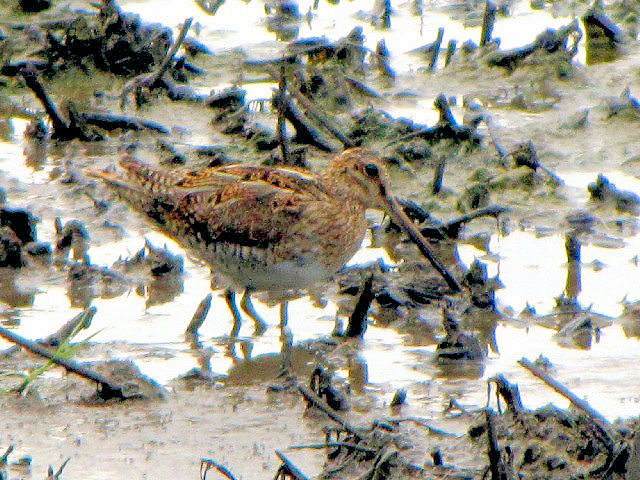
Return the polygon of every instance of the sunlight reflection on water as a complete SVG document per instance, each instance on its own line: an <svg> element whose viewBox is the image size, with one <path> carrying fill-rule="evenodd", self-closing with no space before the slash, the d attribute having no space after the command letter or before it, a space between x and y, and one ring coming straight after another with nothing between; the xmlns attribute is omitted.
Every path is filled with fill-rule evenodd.
<svg viewBox="0 0 640 480"><path fill-rule="evenodd" d="M526 405L534 407L552 400L562 407L567 405L515 364L523 355L533 360L542 353L557 365L557 377L579 395L584 395L608 417L637 414L638 397L630 392L640 391L640 381L635 375L639 339L629 337L618 323L603 330L600 339L588 351L559 348L552 329L500 322L495 332L499 353L490 354L482 379L500 372L519 385ZM146 307L146 300L133 289L114 299L96 299L92 302L98 309L90 333L100 331L93 340L113 346L107 354L114 357L132 356L142 370L163 384L199 364L184 337L184 329L200 300L210 292L209 269L189 257L174 241L155 231L145 236L156 246L166 245L170 250L185 257L184 291L168 304ZM490 275L499 274L505 288L496 292L499 306L519 313L528 301L540 314L552 311L556 297L564 292L566 279L566 257L563 236L556 234L540 237L529 231L514 231L506 237L493 236L489 245L492 257L466 244L459 247L460 258L468 265L476 257L487 263ZM481 405L486 401L486 382L479 380L438 378L437 386L432 380L439 373L432 360L435 346L407 346L403 336L391 329L369 326L360 352L368 367L370 387L390 392L397 388L408 388L410 399L418 397L434 411L439 411L451 394L459 395L461 403ZM426 13L421 30L419 17L412 16L407 5L398 6L392 20L392 30L376 30L361 12L371 10L371 2L359 0L334 6L323 3L309 25L301 21L299 37L326 35L334 40L347 34L354 27L354 15L364 19L358 22L363 26L368 48L374 50L378 40L384 38L393 56L393 68L404 73L424 66L424 61L406 53L435 39L438 26L445 25L444 46L450 38L479 41L480 27L468 28L440 13ZM192 15L201 26L200 40L216 51L243 46L250 55L262 53L266 44L275 56L281 47L264 27L264 8L261 2L227 1L213 18L204 14L191 2L180 2L178 13L173 0L122 1L123 9L141 14L146 19L174 27ZM640 299L639 267L630 260L640 253L640 237L624 238L624 248L608 249L589 244L582 245L582 290L577 300L604 315L620 315L622 298ZM20 309L21 323L17 331L28 338L39 338L55 330L79 310L70 308L66 289L58 284L43 286L34 292L33 306ZM12 119L13 133L9 142L0 142L0 177L28 185L40 185L49 181L50 164L37 171L27 166L23 160L22 135L27 122ZM213 349L211 365L213 371L224 375L235 363L225 348L232 320L220 291L215 291L210 314L200 331L206 345ZM568 18L555 18L542 11L528 11L511 18L498 18L493 35L501 37L503 49L531 41L544 27L555 27L568 23ZM333 330L336 306L330 301L324 309L313 307L307 298L290 302L290 327L296 340L325 337ZM144 238L127 234L122 241L91 245L89 252L93 264L109 266L121 256L131 255L144 246ZM252 322L245 322L239 335L252 343L252 357L281 351L279 329L271 328L262 336L254 339ZM393 112L431 125L436 117L430 102L417 102L416 106ZM586 201L585 184L595 179L596 173L561 174L568 185L582 190L577 202ZM352 263L382 260L391 263L381 249L362 249ZM613 172L610 179L620 187L640 190L638 180ZM260 314L273 326L277 325L277 308L256 302ZM43 218L38 230L42 240L53 241L53 218ZM249 98L269 98L271 84L266 83L250 86ZM598 270L588 265L596 259L606 259L604 268ZM301 13L307 12L310 2L300 4ZM242 19L230 28L228 18ZM147 353L149 345L157 349L157 355ZM426 384L432 396L423 395ZM406 35L406 31L421 31L416 35Z"/></svg>

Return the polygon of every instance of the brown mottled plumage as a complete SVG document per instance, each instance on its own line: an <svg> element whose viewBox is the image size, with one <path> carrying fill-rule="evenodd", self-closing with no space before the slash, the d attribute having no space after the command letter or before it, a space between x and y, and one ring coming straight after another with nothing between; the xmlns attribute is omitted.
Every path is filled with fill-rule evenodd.
<svg viewBox="0 0 640 480"><path fill-rule="evenodd" d="M390 193L386 172L377 157L364 149L350 149L336 156L324 171L317 174L300 168L238 164L179 173L149 166L127 157L120 162L124 174L93 170L87 172L113 185L136 208L155 220L175 239L211 265L215 274L223 277L230 288L227 299L238 326L240 321L230 290L245 289L241 306L255 321L260 322L251 305L249 296L252 291L283 292L304 289L329 278L355 254L363 239L367 226L364 213L367 208L384 209L416 242L425 241L404 214Z"/></svg>

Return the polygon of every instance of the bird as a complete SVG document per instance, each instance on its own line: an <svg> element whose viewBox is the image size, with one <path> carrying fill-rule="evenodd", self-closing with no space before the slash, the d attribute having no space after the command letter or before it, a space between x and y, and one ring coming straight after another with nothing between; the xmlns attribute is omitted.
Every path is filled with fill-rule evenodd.
<svg viewBox="0 0 640 480"><path fill-rule="evenodd" d="M235 299L236 291L244 291L240 307L256 323L256 332L263 331L266 325L256 312L251 301L251 293L265 291L275 296L285 297L287 292L306 290L331 278L359 249L367 229L365 211L370 208L383 210L404 230L443 277L452 290L459 291L460 285L441 263L431 250L431 246L404 212L391 192L389 178L381 158L367 149L355 147L336 154L322 171L318 172L292 166L235 164L178 171L149 165L127 154L120 161L118 170L88 168L85 173L109 184L138 211L151 218L161 229L195 256L210 265L215 276L220 277L226 286L225 297L234 319L233 332L237 332L242 321ZM280 322L287 324L287 300L280 301Z"/></svg>

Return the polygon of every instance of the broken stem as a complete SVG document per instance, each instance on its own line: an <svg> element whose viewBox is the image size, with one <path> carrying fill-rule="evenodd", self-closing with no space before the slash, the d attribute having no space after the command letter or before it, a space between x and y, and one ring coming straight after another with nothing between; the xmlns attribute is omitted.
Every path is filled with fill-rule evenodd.
<svg viewBox="0 0 640 480"><path fill-rule="evenodd" d="M438 31L437 37L433 45L433 53L430 65L430 71L435 71L436 70L442 41L444 33L444 28L440 27Z"/></svg>
<svg viewBox="0 0 640 480"><path fill-rule="evenodd" d="M159 81L162 77L175 57L175 55L182 44L191 25L193 20L192 16L191 18L186 19L181 29L177 39L172 46L165 57L160 67L156 73L150 78L150 83L152 85Z"/></svg>
<svg viewBox="0 0 640 480"><path fill-rule="evenodd" d="M608 427L610 424L608 420L598 412L591 407L587 402L578 397L563 385L559 382L535 366L527 359L523 357L523 358L517 362L523 367L550 387L555 391L569 400L574 406L582 411L598 423Z"/></svg>
<svg viewBox="0 0 640 480"><path fill-rule="evenodd" d="M52 353L41 346L5 328L0 327L0 336L11 342L16 344L29 351L35 354L45 358L62 367L66 370L70 372L94 382L99 385L99 396L104 399L115 398L124 399L125 397L122 387L112 383L104 376L86 368L80 364L72 360L58 358Z"/></svg>
<svg viewBox="0 0 640 480"><path fill-rule="evenodd" d="M277 109L278 110L277 125L277 133L281 154L281 162L285 165L289 165L289 158L288 149L286 141L285 108L284 110L284 99L286 95L287 86L286 82L285 67L284 62L280 68L279 77Z"/></svg>
<svg viewBox="0 0 640 480"><path fill-rule="evenodd" d="M196 335L198 334L198 330L203 323L209 311L211 305L212 295L210 292L200 303L193 315L192 319L186 329L185 333Z"/></svg>

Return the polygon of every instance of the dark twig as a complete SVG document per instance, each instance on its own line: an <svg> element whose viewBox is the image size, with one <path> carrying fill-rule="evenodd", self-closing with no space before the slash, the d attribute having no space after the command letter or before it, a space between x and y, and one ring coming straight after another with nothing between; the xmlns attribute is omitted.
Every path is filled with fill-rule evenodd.
<svg viewBox="0 0 640 480"><path fill-rule="evenodd" d="M488 409L485 410L487 428L488 450L488 455L490 464L491 478L493 480L508 480L507 469L502 459L501 451L497 439L494 423L494 414Z"/></svg>
<svg viewBox="0 0 640 480"><path fill-rule="evenodd" d="M484 15L481 33L480 44L481 47L486 46L491 40L491 38L495 21L496 20L497 8L496 4L491 0L487 0Z"/></svg>
<svg viewBox="0 0 640 480"><path fill-rule="evenodd" d="M574 56L577 52L577 45L582 35L577 18L572 23L554 30L548 29L537 36L535 40L531 43L518 48L504 51L497 51L490 55L487 60L490 65L505 67L512 70L521 64L524 59L536 51L541 50L552 53L562 49L569 56ZM567 49L567 41L569 37L573 37L574 46Z"/></svg>
<svg viewBox="0 0 640 480"><path fill-rule="evenodd" d="M69 338L73 332L78 332L81 327L85 329L90 326L91 322L97 311L96 307L91 306L68 321L54 333L37 342L38 343L46 346L57 347L61 345L63 341Z"/></svg>
<svg viewBox="0 0 640 480"><path fill-rule="evenodd" d="M292 124L296 132L295 141L312 145L323 151L329 152L337 150L337 146L325 138L296 107L288 96L286 96L277 100L282 103L285 118Z"/></svg>
<svg viewBox="0 0 640 480"><path fill-rule="evenodd" d="M456 52L457 44L456 40L451 39L448 44L447 49L445 60L445 67L449 65L453 56Z"/></svg>
<svg viewBox="0 0 640 480"><path fill-rule="evenodd" d="M327 117L306 97L293 85L289 85L287 90L291 95L304 109L306 114L343 144L344 148L350 148L355 146L353 142ZM276 74L276 70L267 66L266 68L270 74L275 79L280 77ZM284 110L285 117L291 122L291 117L295 110L288 112ZM315 133L310 125L307 128L311 134ZM284 94L280 94L282 99L288 98ZM297 128L294 123L297 134L300 135ZM299 118L300 122L302 122L302 117ZM284 100L283 107L284 109Z"/></svg>
<svg viewBox="0 0 640 480"><path fill-rule="evenodd" d="M432 188L432 194L436 195L441 192L443 179L446 163L446 158L444 155L439 158L434 171L434 176Z"/></svg>
<svg viewBox="0 0 640 480"><path fill-rule="evenodd" d="M276 450L275 452L278 457L282 462L283 464L278 471L274 480L280 478L289 478L285 476L288 476L296 480L308 480L308 477L301 472L282 452Z"/></svg>
<svg viewBox="0 0 640 480"><path fill-rule="evenodd" d="M278 113L277 120L277 136L280 147L281 161L284 165L290 165L286 135L285 115L283 103L282 99L286 97L287 86L286 79L286 70L284 62L280 67L279 78L279 85L276 104Z"/></svg>
<svg viewBox="0 0 640 480"><path fill-rule="evenodd" d="M361 441L365 436L359 431L345 420L322 399L307 387L301 384L297 384L296 386L298 390L309 403L313 404L314 407L320 410L327 415L330 419L339 424L342 429L353 435Z"/></svg>
<svg viewBox="0 0 640 480"><path fill-rule="evenodd" d="M73 132L69 124L63 120L54 103L47 94L43 86L38 77L38 73L36 69L33 65L28 64L21 68L20 72L28 88L32 90L37 98L43 106L52 123L53 131L53 138L57 138L63 140L67 140L79 137L78 132Z"/></svg>
<svg viewBox="0 0 640 480"><path fill-rule="evenodd" d="M78 138L82 140L88 140L92 138L83 132L81 125L89 124L97 126L105 130L110 131L117 129L128 130L150 130L160 133L168 134L168 129L155 122L121 116L99 113L91 113L75 112L73 106L69 103L69 122L64 121L54 103L48 95L38 77L36 69L30 64L22 68L20 72L26 84L43 106L52 123L53 131L52 137L63 140Z"/></svg>
<svg viewBox="0 0 640 480"><path fill-rule="evenodd" d="M160 66L156 72L150 75L142 75L135 78L130 81L125 85L121 94L121 107L124 106L126 97L128 96L130 92L136 89L144 88L153 89L160 85L162 78L166 72L174 58L177 52L184 40L194 18L188 18L184 23L176 40L167 53Z"/></svg>
<svg viewBox="0 0 640 480"><path fill-rule="evenodd" d="M185 333L194 335L198 335L198 330L205 320L211 305L212 295L210 292L200 303L195 312L190 322L185 331Z"/></svg>
<svg viewBox="0 0 640 480"><path fill-rule="evenodd" d="M357 337L362 338L367 328L367 316L368 310L375 296L372 292L373 275L369 275L365 280L361 289L361 292L355 307L349 319L348 325L345 336L351 338Z"/></svg>
<svg viewBox="0 0 640 480"><path fill-rule="evenodd" d="M360 446L356 444L343 442L329 442L325 443L313 444L290 446L286 448L291 449L313 449L336 448L344 448L355 451L359 452L372 454L377 452L377 450Z"/></svg>
<svg viewBox="0 0 640 480"><path fill-rule="evenodd" d="M36 341L38 344L49 347L57 347L75 331L79 331L80 325L84 325L83 329L86 328L90 325L92 319L96 312L96 307L89 307L65 323L54 333L42 339ZM14 345L0 353L3 356L8 356L12 355L20 350L20 345Z"/></svg>
<svg viewBox="0 0 640 480"><path fill-rule="evenodd" d="M68 457L62 464L56 472L54 474L53 468L50 464L48 471L48 475L46 480L58 480L63 470L70 460L72 458Z"/></svg>
<svg viewBox="0 0 640 480"><path fill-rule="evenodd" d="M377 67L380 74L388 78L393 79L396 75L390 65L390 55L384 39L381 39L376 46L376 50L375 63Z"/></svg>
<svg viewBox="0 0 640 480"><path fill-rule="evenodd" d="M445 431L433 426L429 425L426 419L415 417L406 417L404 418L385 418L384 420L389 423L394 424L398 424L402 422L410 422L420 426L426 429L429 433L440 436L456 438L460 438L460 436L450 432Z"/></svg>
<svg viewBox="0 0 640 480"><path fill-rule="evenodd" d="M444 93L440 93L434 101L434 106L439 112L439 124L458 125L452 113L450 108L448 99Z"/></svg>
<svg viewBox="0 0 640 480"><path fill-rule="evenodd" d="M345 149L356 146L333 122L324 115L298 90L294 88L290 88L289 90L293 96L300 104L305 109L306 113L310 116L337 139L342 143Z"/></svg>
<svg viewBox="0 0 640 480"><path fill-rule="evenodd" d="M357 93L366 97L375 98L380 98L381 94L374 90L363 82L347 76L345 76L344 79L349 87L356 91Z"/></svg>
<svg viewBox="0 0 640 480"><path fill-rule="evenodd" d="M498 205L491 205L483 208L474 210L449 221L445 223L436 223L432 217L430 220L433 225L422 228L421 232L423 236L433 239L457 239L463 226L470 221L483 216L491 216L496 218L501 214L510 211L510 208Z"/></svg>
<svg viewBox="0 0 640 480"><path fill-rule="evenodd" d="M552 181L559 185L563 185L564 183L562 179L549 169L540 163L538 159L537 150L534 144L530 139L528 142L524 142L516 147L513 151L508 154L513 156L514 162L517 166L527 166L533 170L540 169L550 177Z"/></svg>
<svg viewBox="0 0 640 480"><path fill-rule="evenodd" d="M502 374L499 374L489 380L494 382L497 388L497 392L505 401L509 409L513 414L514 416L518 416L522 409L522 405L519 390L517 385L509 383Z"/></svg>
<svg viewBox="0 0 640 480"><path fill-rule="evenodd" d="M523 358L517 362L527 370L545 383L555 391L566 398L577 408L585 413L595 422L601 426L608 427L610 426L609 421L601 414L594 409L585 401L578 397L563 385L559 382L535 366L526 358Z"/></svg>
<svg viewBox="0 0 640 480"><path fill-rule="evenodd" d="M440 27L438 31L437 37L433 45L432 49L433 49L431 62L429 67L431 71L435 71L437 67L437 64L441 47L441 45L444 33L444 28Z"/></svg>
<svg viewBox="0 0 640 480"><path fill-rule="evenodd" d="M105 130L110 131L117 129L138 131L141 130L150 130L159 133L168 134L169 130L165 127L155 122L151 121L122 116L117 115L93 113L80 113L78 116L83 123L97 126Z"/></svg>
<svg viewBox="0 0 640 480"><path fill-rule="evenodd" d="M236 478L227 467L209 458L201 458L200 471L200 480L206 480L207 473L212 467L219 472L224 476L230 480L236 480Z"/></svg>
<svg viewBox="0 0 640 480"><path fill-rule="evenodd" d="M382 15L382 27L388 30L391 26L391 22L390 18L392 11L391 5L391 1L389 0L384 0L384 7Z"/></svg>
<svg viewBox="0 0 640 480"><path fill-rule="evenodd" d="M11 444L6 450L4 454L0 457L0 468L5 468L8 463L8 457L13 451L15 447Z"/></svg>
<svg viewBox="0 0 640 480"><path fill-rule="evenodd" d="M152 85L159 81L166 72L173 60L178 50L182 44L192 23L193 18L189 18L185 20L185 21L179 33L178 37L172 46L167 53L164 59L157 72L150 77L151 86Z"/></svg>
<svg viewBox="0 0 640 480"><path fill-rule="evenodd" d="M98 395L104 399L110 399L112 398L123 399L127 398L125 394L122 386L113 383L104 376L94 371L88 369L82 365L74 361L56 357L55 355L38 344L18 335L7 329L0 327L0 336L26 349L35 354L45 358L58 365L70 372L94 382L99 385Z"/></svg>

